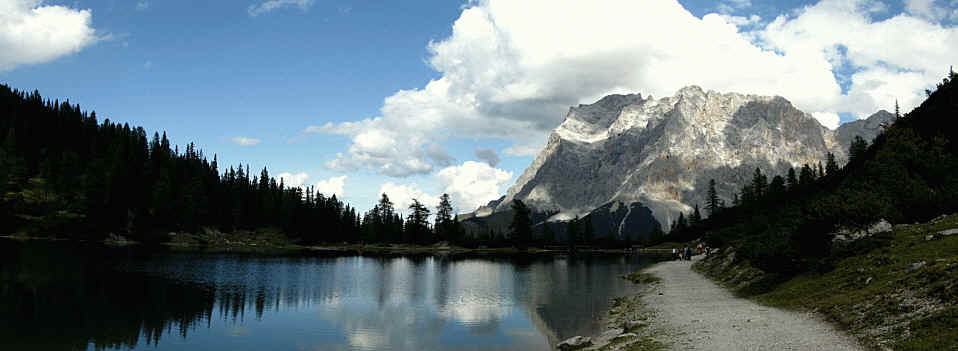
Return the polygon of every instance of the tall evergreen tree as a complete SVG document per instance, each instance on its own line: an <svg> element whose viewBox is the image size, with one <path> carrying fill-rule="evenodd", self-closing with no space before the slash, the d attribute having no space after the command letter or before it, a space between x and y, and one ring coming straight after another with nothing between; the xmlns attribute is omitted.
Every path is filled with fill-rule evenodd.
<svg viewBox="0 0 958 351"><path fill-rule="evenodd" d="M453 208L448 194L444 193L440 196L440 201L436 209L434 229L439 240L450 240L453 235L452 234L453 229L452 226Z"/></svg>
<svg viewBox="0 0 958 351"><path fill-rule="evenodd" d="M694 227L695 226L699 225L700 222L702 218L700 212L699 207L697 202L694 206L694 210L690 216L690 225Z"/></svg>
<svg viewBox="0 0 958 351"><path fill-rule="evenodd" d="M825 170L827 175L831 177L836 175L840 168L839 167L833 153L827 153L827 158Z"/></svg>
<svg viewBox="0 0 958 351"><path fill-rule="evenodd" d="M864 156L868 146L866 141L860 136L856 136L849 146L849 158L848 163L853 164L858 163L860 159Z"/></svg>
<svg viewBox="0 0 958 351"><path fill-rule="evenodd" d="M579 224L580 218L577 216L568 222L566 231L567 235L567 242L570 248L570 249L574 249L575 245L579 244L578 239L579 235L580 237Z"/></svg>
<svg viewBox="0 0 958 351"><path fill-rule="evenodd" d="M707 196L707 206L706 208L710 218L714 215L720 207L719 199L716 188L716 183L714 179L710 179L708 191Z"/></svg>
<svg viewBox="0 0 958 351"><path fill-rule="evenodd" d="M514 199L511 205L511 209L513 210L513 218L509 227L510 231L510 235L518 248L523 249L530 243L532 236L531 210L519 199Z"/></svg>
<svg viewBox="0 0 958 351"><path fill-rule="evenodd" d="M412 239L412 241L422 244L432 243L431 232L428 227L428 218L430 211L427 207L414 198L412 204L410 204L409 208L411 212L405 226L406 226L405 230Z"/></svg>
<svg viewBox="0 0 958 351"><path fill-rule="evenodd" d="M786 186L788 190L792 190L796 188L798 186L799 182L795 169L792 167L790 167L787 173L786 182Z"/></svg>

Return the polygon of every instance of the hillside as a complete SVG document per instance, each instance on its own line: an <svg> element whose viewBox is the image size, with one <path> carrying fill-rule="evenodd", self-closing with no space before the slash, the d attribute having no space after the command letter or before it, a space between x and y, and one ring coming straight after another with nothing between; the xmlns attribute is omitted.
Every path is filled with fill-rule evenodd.
<svg viewBox="0 0 958 351"><path fill-rule="evenodd" d="M873 348L900 350L958 350L958 240L958 214L938 218L928 223L896 226L893 230L877 233L844 248L837 255L833 269L825 273L807 272L783 281L777 281L743 261L737 260L733 251L726 250L698 262L693 268L739 293L750 296L761 303L786 308L819 312Z"/></svg>

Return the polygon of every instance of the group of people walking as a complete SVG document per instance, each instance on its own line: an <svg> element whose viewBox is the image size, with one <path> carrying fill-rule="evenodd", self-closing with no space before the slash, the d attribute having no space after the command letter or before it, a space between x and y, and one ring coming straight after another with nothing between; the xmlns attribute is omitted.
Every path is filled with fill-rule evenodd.
<svg viewBox="0 0 958 351"><path fill-rule="evenodd" d="M672 255L673 259L691 260L693 248L687 246L679 249L677 248L672 248Z"/></svg>
<svg viewBox="0 0 958 351"><path fill-rule="evenodd" d="M700 243L695 247L686 246L682 248L672 248L672 256L673 260L691 260L691 257L696 254L700 254L704 252L707 254L711 252L710 248Z"/></svg>

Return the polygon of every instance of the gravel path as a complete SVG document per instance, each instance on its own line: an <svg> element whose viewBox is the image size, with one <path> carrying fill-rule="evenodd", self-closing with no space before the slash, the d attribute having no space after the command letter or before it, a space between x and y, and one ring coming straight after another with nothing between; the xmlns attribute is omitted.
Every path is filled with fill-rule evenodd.
<svg viewBox="0 0 958 351"><path fill-rule="evenodd" d="M710 280L691 270L691 261L671 261L658 264L645 271L663 279L644 300L656 313L655 322L670 335L675 349L684 350L864 350L854 339L837 331L830 325L810 314L793 312L760 305L748 300L736 297Z"/></svg>

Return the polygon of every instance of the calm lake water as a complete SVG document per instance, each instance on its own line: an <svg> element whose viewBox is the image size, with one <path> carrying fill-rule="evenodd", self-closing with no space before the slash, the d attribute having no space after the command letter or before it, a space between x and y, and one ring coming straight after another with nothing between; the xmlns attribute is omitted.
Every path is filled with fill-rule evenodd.
<svg viewBox="0 0 958 351"><path fill-rule="evenodd" d="M576 335L590 335L599 330L598 320L607 309L612 298L633 293L637 286L618 277L654 262L654 257L617 255L512 257L508 256L339 256L307 254L274 255L180 252L139 248L111 248L73 243L23 242L0 239L0 350L498 350L549 350L559 340Z"/></svg>

